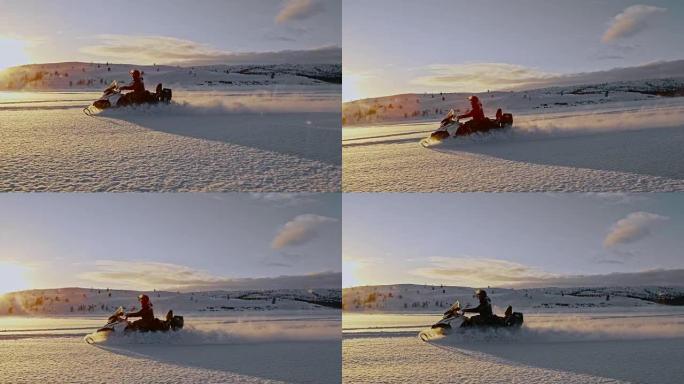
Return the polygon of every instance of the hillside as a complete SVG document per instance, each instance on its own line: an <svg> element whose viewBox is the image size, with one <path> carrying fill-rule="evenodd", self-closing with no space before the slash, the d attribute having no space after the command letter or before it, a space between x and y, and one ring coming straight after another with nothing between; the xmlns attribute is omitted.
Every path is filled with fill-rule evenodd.
<svg viewBox="0 0 684 384"><path fill-rule="evenodd" d="M342 83L341 64L283 65L219 65L186 67L157 65L146 66L127 64L65 62L61 63L35 64L13 67L0 72L0 90L51 91L80 90L100 90L114 80L124 83L130 82L129 71L134 68L139 69L142 73L148 89L153 89L157 83L162 83L167 87L189 90L234 89L272 89L279 86L298 87L317 87Z"/></svg>
<svg viewBox="0 0 684 384"><path fill-rule="evenodd" d="M149 295L157 313L164 313L170 309L181 313L201 313L249 311L300 310L335 308L341 308L341 291L333 289L316 289L310 290L298 289L296 290L256 290L234 291L192 292L187 293L164 291L144 292ZM128 311L136 310L137 296L142 292L123 290L72 288L55 289L33 290L16 292L0 295L0 316L7 315L77 315L111 313L120 305Z"/></svg>
<svg viewBox="0 0 684 384"><path fill-rule="evenodd" d="M562 311L567 310L578 311L595 308L615 308L648 307L661 305L684 305L684 287L578 287L576 288L550 288L516 289L490 288L486 289L495 307L500 313L509 304L515 308L536 311ZM369 286L347 288L343 290L343 310L355 312L438 312L446 310L455 300L460 300L462 305L476 305L476 300L473 296L474 288L464 287L416 285L401 285Z"/></svg>
<svg viewBox="0 0 684 384"><path fill-rule="evenodd" d="M573 110L594 109L602 105L617 105L632 102L670 97L684 97L684 77L633 81L624 81L607 83L552 87L522 91L496 91L475 93L480 99L487 115L493 118L497 108L502 108L504 112L521 113L558 112ZM467 98L472 93L427 93L423 94L406 94L359 100L343 103L343 125L356 125L427 120L436 120L442 117L452 108L458 113L463 113L470 108Z"/></svg>

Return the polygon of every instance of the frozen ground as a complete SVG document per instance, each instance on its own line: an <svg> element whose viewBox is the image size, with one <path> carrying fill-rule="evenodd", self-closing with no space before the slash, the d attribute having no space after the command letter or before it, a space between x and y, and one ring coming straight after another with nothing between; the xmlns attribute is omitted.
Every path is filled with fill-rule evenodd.
<svg viewBox="0 0 684 384"><path fill-rule="evenodd" d="M414 122L401 122L396 105L411 105L404 99L395 101L394 109L377 122L344 127L342 135L343 191L420 191L431 192L498 191L684 191L684 156L681 149L684 145L684 99L678 98L637 97L634 101L623 95L614 102L602 100L603 96L581 95L573 98L578 105L554 106L552 101L567 100L568 96L548 96L549 107L539 108L537 102L528 106L520 100L511 100L516 95L504 94L490 100L484 100L486 113L492 116L499 101L506 111L514 112L514 127L510 131L447 141L429 148L422 148L418 142L437 127L440 114ZM421 94L419 107L431 111L446 109L451 102Z"/></svg>
<svg viewBox="0 0 684 384"><path fill-rule="evenodd" d="M88 117L80 110L99 96L99 92L0 92L0 191L316 191L339 191L341 182L340 125L339 117L340 99L339 85L323 84L299 88L279 88L275 91L244 90L188 91L174 90L176 105L105 111L94 117Z"/></svg>
<svg viewBox="0 0 684 384"><path fill-rule="evenodd" d="M679 383L684 375L684 367L679 363L684 357L684 311L670 306L660 310L588 313L525 313L525 326L517 332L478 332L467 334L454 334L424 342L418 338L417 333L441 317L441 313L425 314L365 314L344 312L343 317L343 383L396 383L405 382L428 383L621 383Z"/></svg>
<svg viewBox="0 0 684 384"><path fill-rule="evenodd" d="M339 312L330 310L326 313L301 311L284 312L266 315L257 313L233 315L209 316L185 315L186 327L179 333L134 335L109 340L103 344L89 345L84 342L83 336L104 324L102 317L64 317L46 318L0 317L0 382L13 383L57 382L83 383L129 382L162 383L176 382L189 383L340 383L340 327Z"/></svg>

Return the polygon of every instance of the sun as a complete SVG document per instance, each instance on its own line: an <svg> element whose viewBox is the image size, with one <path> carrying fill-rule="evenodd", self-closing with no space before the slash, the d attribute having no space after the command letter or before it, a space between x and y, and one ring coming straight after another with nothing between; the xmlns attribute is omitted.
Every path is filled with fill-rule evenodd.
<svg viewBox="0 0 684 384"><path fill-rule="evenodd" d="M27 276L29 271L27 268L13 263L5 262L0 262L0 294L16 291L25 290L29 288L29 284Z"/></svg>
<svg viewBox="0 0 684 384"><path fill-rule="evenodd" d="M26 43L21 40L0 36L0 71L10 67L29 63L29 58L26 52Z"/></svg>

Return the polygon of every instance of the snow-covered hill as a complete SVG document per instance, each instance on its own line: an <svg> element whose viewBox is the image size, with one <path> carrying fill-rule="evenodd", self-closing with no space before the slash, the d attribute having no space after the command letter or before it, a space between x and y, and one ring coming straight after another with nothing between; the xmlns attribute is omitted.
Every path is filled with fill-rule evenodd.
<svg viewBox="0 0 684 384"><path fill-rule="evenodd" d="M684 77L591 84L552 87L522 91L493 91L474 94L479 97L488 116L493 117L497 108L502 108L504 112L511 112L517 114L590 110L611 105L618 106L624 103L670 97L684 96ZM360 125L428 120L434 121L442 117L452 108L461 114L470 108L467 98L472 93L426 93L422 94L405 94L359 100L343 103L343 125Z"/></svg>
<svg viewBox="0 0 684 384"><path fill-rule="evenodd" d="M39 90L44 91L67 90L100 90L114 80L124 83L130 83L129 71L134 68L141 70L147 89L153 89L157 83L162 83L167 87L189 90L231 89L235 90L272 89L276 87L302 88L313 87L339 87L342 77L340 64L290 65L286 64L270 65L219 65L188 67L157 65L146 66L127 64L65 62L61 63L34 64L13 67L0 72L0 90Z"/></svg>
<svg viewBox="0 0 684 384"><path fill-rule="evenodd" d="M581 311L599 308L609 308L654 307L662 304L677 305L684 305L684 287L578 287L576 288L550 288L516 289L492 288L486 289L495 307L501 313L508 304L517 309L537 311ZM343 289L343 310L357 312L442 312L458 299L462 305L475 305L477 300L473 296L474 288L465 287L416 285L400 285L366 286Z"/></svg>
<svg viewBox="0 0 684 384"><path fill-rule="evenodd" d="M182 313L229 313L237 311L309 310L317 310L329 308L339 308L341 304L341 291L334 289L260 290L238 291L190 292L185 293L165 291L142 292L134 291L87 288L61 288L13 292L0 296L0 316L7 315L76 315L110 313L120 306L129 311L135 310L138 304L137 297L140 293L145 293L149 295L157 313L164 313L170 309Z"/></svg>

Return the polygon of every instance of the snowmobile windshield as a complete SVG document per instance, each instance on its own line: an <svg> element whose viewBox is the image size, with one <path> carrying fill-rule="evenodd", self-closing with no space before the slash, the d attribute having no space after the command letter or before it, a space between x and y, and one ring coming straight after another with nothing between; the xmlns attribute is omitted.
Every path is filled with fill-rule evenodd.
<svg viewBox="0 0 684 384"><path fill-rule="evenodd" d="M111 82L103 92L106 94L110 92L112 92L118 89L118 84L116 80L115 80Z"/></svg>

